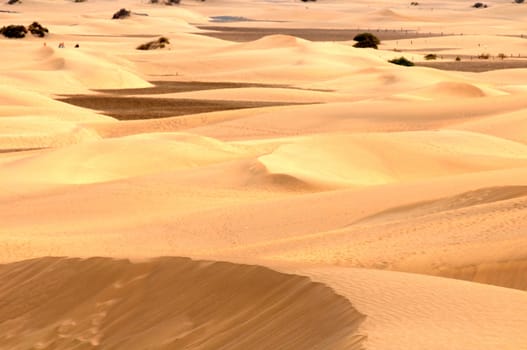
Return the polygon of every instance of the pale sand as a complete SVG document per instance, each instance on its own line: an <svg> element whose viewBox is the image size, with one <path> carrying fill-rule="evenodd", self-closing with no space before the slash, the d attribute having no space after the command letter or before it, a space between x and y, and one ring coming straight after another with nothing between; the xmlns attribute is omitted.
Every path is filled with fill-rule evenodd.
<svg viewBox="0 0 527 350"><path fill-rule="evenodd" d="M402 55L422 64L427 53L438 53L437 65L451 67L455 56L463 57L460 69L472 71L482 66L513 68L527 57L523 35L526 16L515 3L490 3L487 9L472 9L470 4L452 0L411 6L405 1L320 1L312 3L228 0L199 2L189 0L178 6L149 5L140 0L69 2L26 0L21 5L2 6L17 13L0 12L0 25L39 21L52 31L46 39L0 40L3 61L0 67L0 272L0 349L147 349L421 349L527 349L527 69L508 69L478 73L395 66L385 61ZM240 27L273 34L231 42L205 35L209 15L246 17L255 21L220 23L229 28ZM352 48L353 41L327 40L328 32L361 28L388 34L378 50ZM162 34L172 41L163 51L137 51L135 47ZM116 21L108 19L122 6L147 15ZM473 57L483 53L521 57L481 60ZM65 95L82 97L82 107L60 101ZM288 35L303 31L316 42Z"/></svg>

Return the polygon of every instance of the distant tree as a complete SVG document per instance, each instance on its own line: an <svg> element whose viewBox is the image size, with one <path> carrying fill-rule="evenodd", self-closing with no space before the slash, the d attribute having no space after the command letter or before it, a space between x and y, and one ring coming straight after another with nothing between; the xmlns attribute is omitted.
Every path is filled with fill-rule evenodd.
<svg viewBox="0 0 527 350"><path fill-rule="evenodd" d="M363 33L356 35L353 40L358 42L352 46L359 48L372 48L377 49L379 44L380 44L380 40L374 35L370 33Z"/></svg>

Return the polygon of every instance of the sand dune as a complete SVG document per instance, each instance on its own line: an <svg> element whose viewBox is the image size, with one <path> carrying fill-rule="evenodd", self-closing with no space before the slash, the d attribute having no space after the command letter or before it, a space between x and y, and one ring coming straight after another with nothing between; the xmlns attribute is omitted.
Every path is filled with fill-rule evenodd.
<svg viewBox="0 0 527 350"><path fill-rule="evenodd" d="M11 349L35 348L42 349L62 349L102 347L116 349L172 349L176 348L197 349L227 349L268 348L359 349L362 338L356 331L363 318L346 299L322 284L311 282L308 278L278 273L263 267L225 263L203 262L180 258L162 258L143 263L131 263L127 261L95 258L85 260L73 259L45 258L0 266L0 278L3 282L0 291L4 303L0 320L0 339L2 346Z"/></svg>
<svg viewBox="0 0 527 350"><path fill-rule="evenodd" d="M472 73L476 70L523 66L525 57L523 4L490 2L487 9L474 9L470 4L452 0L411 6L407 1L332 0L313 2L252 0L184 1L176 7L136 0L68 2L59 5L53 0L28 0L1 9L0 26L39 21L51 30L46 38L1 39L0 98L0 263L0 349L380 349L526 349L527 199L526 69L503 69L498 72ZM342 33L373 31L383 38L378 50L353 48L354 40L345 41ZM422 65L428 53L437 54L436 67L463 68L464 72L394 65L386 61L403 56ZM137 45L165 35L171 43L159 50L136 50ZM121 7L132 10L131 17L112 21L111 15ZM209 34L212 25L235 36Z"/></svg>
<svg viewBox="0 0 527 350"><path fill-rule="evenodd" d="M359 329L368 333L368 338L365 344L366 348L377 349L454 349L480 348L485 349L525 349L526 338L521 326L525 321L525 292L434 277L377 270L315 267L295 269L299 273L308 275L315 280L329 284L339 293L350 298L359 309L365 310L368 316ZM436 336L443 341L438 342Z"/></svg>

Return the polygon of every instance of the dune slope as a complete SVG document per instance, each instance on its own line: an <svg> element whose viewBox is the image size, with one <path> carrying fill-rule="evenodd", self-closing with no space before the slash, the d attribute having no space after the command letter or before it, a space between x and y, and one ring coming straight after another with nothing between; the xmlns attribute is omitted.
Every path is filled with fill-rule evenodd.
<svg viewBox="0 0 527 350"><path fill-rule="evenodd" d="M334 293L330 288L300 276L282 274L263 267L216 262L196 261L183 258L161 258L141 263L102 258L78 259L43 258L0 266L0 341L4 349L90 349L94 348L117 349L275 349L359 349L362 338L355 331L365 317L354 309L348 300Z"/></svg>

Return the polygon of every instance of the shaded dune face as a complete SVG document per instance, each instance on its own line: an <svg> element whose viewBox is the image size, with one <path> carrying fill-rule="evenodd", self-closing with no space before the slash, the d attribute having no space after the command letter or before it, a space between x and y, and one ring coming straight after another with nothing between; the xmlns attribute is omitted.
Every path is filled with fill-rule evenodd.
<svg viewBox="0 0 527 350"><path fill-rule="evenodd" d="M336 294L328 287L304 277L279 273L264 267L218 262L193 261L185 258L163 258L141 263L106 258L76 259L54 258L42 258L0 266L0 344L10 349L89 349L93 348L118 349L360 349L362 338L356 331L364 317L354 309L347 299Z"/></svg>

